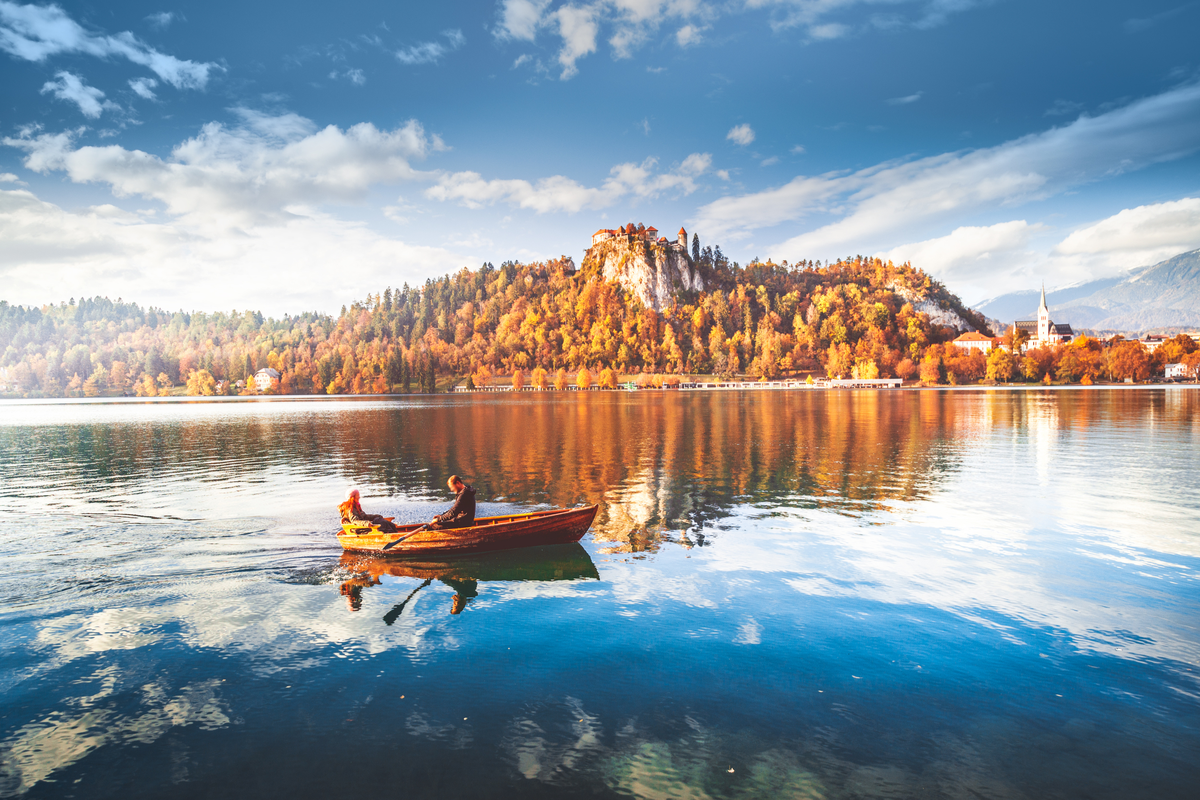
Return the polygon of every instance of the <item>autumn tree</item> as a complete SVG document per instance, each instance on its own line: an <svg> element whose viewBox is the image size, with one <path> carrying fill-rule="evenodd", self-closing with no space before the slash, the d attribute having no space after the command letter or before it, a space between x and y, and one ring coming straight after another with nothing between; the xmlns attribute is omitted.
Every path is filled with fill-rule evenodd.
<svg viewBox="0 0 1200 800"><path fill-rule="evenodd" d="M577 373L576 384L580 390L586 390L590 388L592 381L592 377L590 371L585 367L580 367Z"/></svg>
<svg viewBox="0 0 1200 800"><path fill-rule="evenodd" d="M1007 349L1002 347L991 350L987 358L986 376L989 380L999 383L1010 382L1016 370L1015 356Z"/></svg>
<svg viewBox="0 0 1200 800"><path fill-rule="evenodd" d="M1151 373L1151 361L1148 353L1142 343L1137 341L1124 341L1114 344L1109 350L1107 361L1109 374L1116 380L1121 381L1128 380L1138 382L1147 380Z"/></svg>

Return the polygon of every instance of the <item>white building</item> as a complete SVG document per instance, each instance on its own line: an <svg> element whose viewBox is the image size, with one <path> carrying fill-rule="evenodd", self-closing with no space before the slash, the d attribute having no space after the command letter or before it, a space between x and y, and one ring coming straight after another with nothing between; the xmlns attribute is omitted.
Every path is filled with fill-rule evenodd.
<svg viewBox="0 0 1200 800"><path fill-rule="evenodd" d="M262 369L255 373L254 380L256 389L261 392L265 391L271 387L273 381L279 380L280 376L279 372L272 368L267 367Z"/></svg>
<svg viewBox="0 0 1200 800"><path fill-rule="evenodd" d="M975 350L985 354L997 345L998 339L986 336L977 332L972 331L962 334L951 343L956 347L967 352Z"/></svg>
<svg viewBox="0 0 1200 800"><path fill-rule="evenodd" d="M1165 365L1165 378L1170 379L1186 379L1190 377L1190 370L1186 364L1178 363Z"/></svg>

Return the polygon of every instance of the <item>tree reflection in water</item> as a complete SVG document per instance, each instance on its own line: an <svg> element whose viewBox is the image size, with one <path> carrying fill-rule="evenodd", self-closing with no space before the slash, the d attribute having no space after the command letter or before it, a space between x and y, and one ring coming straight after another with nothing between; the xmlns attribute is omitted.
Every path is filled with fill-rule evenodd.
<svg viewBox="0 0 1200 800"><path fill-rule="evenodd" d="M599 503L593 534L607 552L653 551L667 541L702 548L718 535L732 509L750 505L767 514L788 509L824 509L855 517L931 496L959 469L963 452L981 437L1022 436L1049 426L1068 437L1114 426L1171 424L1193 418L1196 397L1148 389L1125 391L905 391L653 392L410 397L388 400L87 410L81 423L0 427L0 456L8 466L12 482L0 498L0 510L17 512L38 500L40 465L55 462L57 480L78 490L86 511L211 516L212 484L218 484L229 516L261 514L264 507L303 506L327 495L330 511L347 484L359 485L384 510L408 520L411 502L449 503L443 484L449 474L463 474L478 489L480 502L557 506ZM159 476L189 474L188 485Z"/></svg>
<svg viewBox="0 0 1200 800"><path fill-rule="evenodd" d="M342 583L341 594L346 597L351 611L359 611L362 606L362 592L364 588L381 584L383 576L415 578L424 581L382 618L390 626L398 619L407 605L419 591L436 579L455 591L450 613L457 616L479 593L479 584L490 582L599 580L599 574L587 551L577 543L572 543L464 556L442 561L420 558L381 557L348 552L343 554L340 565L343 570L352 573L352 577Z"/></svg>

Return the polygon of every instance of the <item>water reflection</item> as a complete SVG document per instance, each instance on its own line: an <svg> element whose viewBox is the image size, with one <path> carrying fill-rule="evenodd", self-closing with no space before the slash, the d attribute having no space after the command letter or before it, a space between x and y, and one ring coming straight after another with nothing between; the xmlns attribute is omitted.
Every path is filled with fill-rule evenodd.
<svg viewBox="0 0 1200 800"><path fill-rule="evenodd" d="M382 584L382 577L413 578L424 581L382 617L387 625L392 625L419 591L437 579L455 592L450 609L450 615L459 615L478 594L479 583L492 582L542 582L599 579L599 574L587 551L579 543L572 543L466 556L440 561L436 560L375 556L345 552L340 561L340 569L353 575L341 584L340 590L352 612L362 609L362 589Z"/></svg>

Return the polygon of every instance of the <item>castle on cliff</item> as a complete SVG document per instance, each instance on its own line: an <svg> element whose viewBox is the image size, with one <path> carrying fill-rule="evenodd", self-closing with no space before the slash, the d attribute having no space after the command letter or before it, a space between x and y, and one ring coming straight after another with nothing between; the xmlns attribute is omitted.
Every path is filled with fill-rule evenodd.
<svg viewBox="0 0 1200 800"><path fill-rule="evenodd" d="M687 231L681 227L678 233L676 242L672 242L664 237L658 237L658 230L652 226L647 227L640 223L636 226L632 223L617 229L600 229L593 234L592 241L593 246L614 238L623 237L627 243L631 244L636 241L643 241L655 243L663 247L668 247L677 250L686 256L688 251Z"/></svg>

